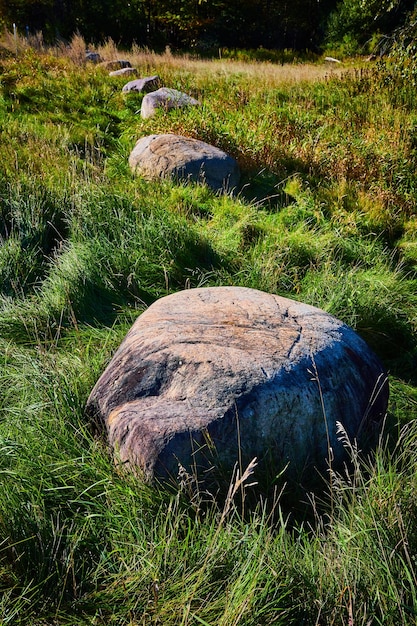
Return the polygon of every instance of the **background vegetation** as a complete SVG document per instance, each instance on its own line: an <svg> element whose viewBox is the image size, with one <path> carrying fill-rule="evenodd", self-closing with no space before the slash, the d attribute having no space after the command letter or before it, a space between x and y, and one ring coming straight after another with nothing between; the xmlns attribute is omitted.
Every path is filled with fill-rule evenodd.
<svg viewBox="0 0 417 626"><path fill-rule="evenodd" d="M12 30L14 23L20 33L32 37L40 34L49 45L59 38L67 42L78 31L90 42L103 43L109 36L123 46L137 45L162 50L167 44L173 49L193 51L208 55L221 53L223 48L260 49L265 55L269 49L320 52L327 48L345 54L372 52L379 41L391 38L397 29L401 27L414 8L416 0L291 0L170 0L131 0L129 2L114 0L5 0L0 0L0 26Z"/></svg>
<svg viewBox="0 0 417 626"><path fill-rule="evenodd" d="M3 36L0 65L0 619L1 625L264 625L392 625L416 623L417 485L416 457L417 377L417 265L416 160L417 130L412 39L400 40L392 56L379 65L279 65L266 62L210 61L145 52L137 47L124 53L142 75L160 74L163 83L199 98L202 107L140 119L140 94L122 94L123 78L110 78L102 66L84 65L85 42L77 36L68 47L34 50L23 37ZM177 492L148 486L113 463L102 437L92 434L83 411L90 390L135 317L156 298L181 288L222 284L243 285L270 291L322 307L351 325L375 349L390 373L391 395L387 424L376 453L367 459L348 441L353 471L332 477L317 494L305 493L297 508L286 506L287 489L272 492L251 509L246 504L259 496L256 484L218 506L185 475ZM126 163L129 153L139 136L168 130L214 143L238 159L244 178L236 196L216 196L204 186L133 180ZM118 56L114 44L97 48L105 60ZM234 476L235 492L243 490Z"/></svg>

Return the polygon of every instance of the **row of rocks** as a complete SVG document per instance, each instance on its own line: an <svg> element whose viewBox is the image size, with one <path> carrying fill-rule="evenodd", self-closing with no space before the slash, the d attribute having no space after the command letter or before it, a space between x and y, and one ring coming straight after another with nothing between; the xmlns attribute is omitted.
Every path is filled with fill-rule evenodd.
<svg viewBox="0 0 417 626"><path fill-rule="evenodd" d="M207 185L217 192L226 192L233 191L238 185L240 178L239 167L235 159L216 147L198 140L169 133L165 134L147 136L138 140L129 157L129 164L133 173L149 179L172 178L177 181L196 182ZM154 116L157 110L161 109L165 111L199 105L196 99L176 89L160 86L161 81L158 75L154 75L130 81L123 86L122 93L144 93L140 111L142 119L148 119ZM132 68L125 67L109 74L118 75Z"/></svg>
<svg viewBox="0 0 417 626"><path fill-rule="evenodd" d="M214 287L183 291L158 300L138 318L90 394L86 413L106 430L117 459L133 469L140 469L145 479L176 480L183 468L202 483L221 476L230 477L237 459L245 466L257 457L261 473L273 478L287 466L287 477L297 482L307 480L317 470L321 472L341 464L345 457L344 439L356 440L379 430L387 408L388 385L386 372L373 352L352 329L320 309L271 294L240 287ZM168 133L139 138L128 159L133 173L149 178L172 177L176 179L203 182L216 190L232 190L239 182L239 169L236 161L218 148L197 140ZM160 86L159 76L133 80L123 87L123 92L145 92L141 112L145 119L152 116L157 108L169 109L198 104L180 92Z"/></svg>
<svg viewBox="0 0 417 626"><path fill-rule="evenodd" d="M217 192L230 192L236 189L240 179L239 167L235 159L216 147L198 140L168 133L159 135L152 135L139 139L129 157L130 167L133 173L149 179L172 178L177 181L196 182L207 185ZM158 110L171 111L169 110L200 105L196 99L178 90L162 86L158 75L132 79L121 88L123 93L144 93L140 111L142 119L152 118ZM87 51L86 60L100 65L107 69L112 77L124 76L138 73L128 60L122 59L103 61L97 52Z"/></svg>
<svg viewBox="0 0 417 626"><path fill-rule="evenodd" d="M194 98L176 89L160 86L161 82L158 75L141 78L130 81L123 86L122 93L129 93L134 92L141 93L145 93L140 110L141 117L147 119L154 116L158 109L169 110L199 105L199 102ZM113 72L109 75L119 75L127 70L132 68L126 68Z"/></svg>
<svg viewBox="0 0 417 626"><path fill-rule="evenodd" d="M143 99L140 113L143 118L147 119L155 115L156 111L160 109L168 110L181 108L198 105L199 103L196 99L176 89L165 87L161 87L161 82L159 76L155 75L147 77L135 79L130 81L123 86L122 92L126 93L135 92L148 94ZM131 66L130 62L125 60L116 60L104 62L105 68L113 70L109 72L109 76L124 76L132 74L137 74L137 70Z"/></svg>

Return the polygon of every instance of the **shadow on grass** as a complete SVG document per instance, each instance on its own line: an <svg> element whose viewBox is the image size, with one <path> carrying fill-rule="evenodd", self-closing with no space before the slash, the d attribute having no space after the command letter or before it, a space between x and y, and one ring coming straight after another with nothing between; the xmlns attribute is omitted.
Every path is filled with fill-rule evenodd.
<svg viewBox="0 0 417 626"><path fill-rule="evenodd" d="M221 258L204 238L196 239L195 234L190 234L178 249L173 252L171 261L167 266L158 259L148 259L133 272L127 256L121 268L117 255L113 258L100 251L100 256L96 256L97 250L86 245L69 246L57 257L51 261L47 278L25 298L12 298L4 296L0 304L0 333L5 338L25 345L55 342L64 335L67 329L74 329L83 324L111 327L123 311L131 310L142 311L159 298L181 289L189 288L216 281L218 272L225 272L228 266L231 272L232 259Z"/></svg>
<svg viewBox="0 0 417 626"><path fill-rule="evenodd" d="M322 175L312 164L304 160L291 157L283 154L282 157L277 165L275 171L252 163L248 164L242 163L242 174L239 195L247 201L256 205L262 206L271 210L276 210L286 206L294 200L283 191L287 182L293 175L300 175L313 183L315 180L322 181Z"/></svg>
<svg viewBox="0 0 417 626"><path fill-rule="evenodd" d="M409 320L388 311L375 303L374 309L367 312L359 321L356 329L358 333L378 356L384 364L389 373L409 384L417 386L417 339Z"/></svg>

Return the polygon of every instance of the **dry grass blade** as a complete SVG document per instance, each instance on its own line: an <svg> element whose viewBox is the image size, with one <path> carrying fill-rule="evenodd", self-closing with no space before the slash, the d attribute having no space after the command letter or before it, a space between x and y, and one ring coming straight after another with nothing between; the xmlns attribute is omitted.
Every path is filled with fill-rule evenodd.
<svg viewBox="0 0 417 626"><path fill-rule="evenodd" d="M236 463L229 487L221 518L221 524L228 514L233 504L234 498L236 494L242 487L245 488L258 484L255 482L247 484L245 483L254 472L257 465L257 458L255 457L248 465L240 478L239 473L239 469Z"/></svg>

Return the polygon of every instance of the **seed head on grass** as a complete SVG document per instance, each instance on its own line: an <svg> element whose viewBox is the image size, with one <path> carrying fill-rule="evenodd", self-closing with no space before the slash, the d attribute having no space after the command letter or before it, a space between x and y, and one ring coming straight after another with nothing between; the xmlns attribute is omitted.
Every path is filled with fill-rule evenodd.
<svg viewBox="0 0 417 626"><path fill-rule="evenodd" d="M248 483L246 482L254 472L257 465L256 456L248 465L240 477L240 473L238 463L236 463L233 472L223 509L219 525L221 525L229 513L233 505L236 494L240 491L242 495L242 499L244 499L245 490L250 487L255 486L257 482Z"/></svg>

